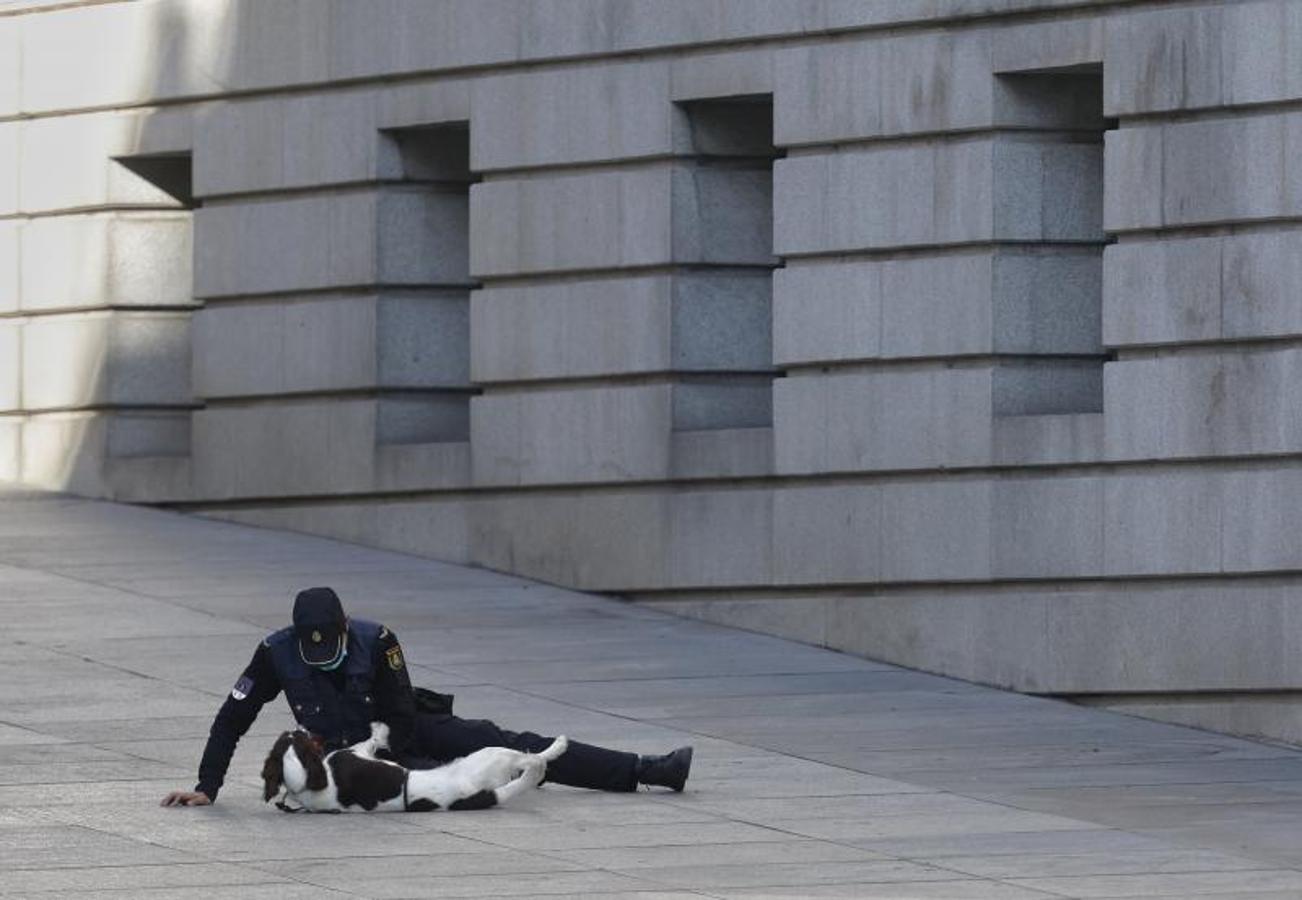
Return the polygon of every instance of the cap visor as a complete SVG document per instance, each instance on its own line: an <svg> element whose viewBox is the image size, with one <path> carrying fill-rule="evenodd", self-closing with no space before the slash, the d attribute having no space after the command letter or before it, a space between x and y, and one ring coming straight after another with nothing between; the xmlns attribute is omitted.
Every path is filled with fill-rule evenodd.
<svg viewBox="0 0 1302 900"><path fill-rule="evenodd" d="M341 658L344 647L344 639L342 634L328 636L319 643L314 643L300 638L298 642L301 657L307 664L315 666L324 666L333 664Z"/></svg>

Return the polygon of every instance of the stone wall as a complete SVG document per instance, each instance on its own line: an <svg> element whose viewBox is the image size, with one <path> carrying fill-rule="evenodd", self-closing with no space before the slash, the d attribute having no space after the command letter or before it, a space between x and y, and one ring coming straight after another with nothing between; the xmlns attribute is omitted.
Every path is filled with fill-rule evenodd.
<svg viewBox="0 0 1302 900"><path fill-rule="evenodd" d="M0 1L0 478L326 535L499 569L946 674L1223 729L1302 739L1289 699L1301 689L1302 418L1291 391L1302 384L1302 5L1286 0L1216 3L973 0L843 3L836 0L439 0L41 2Z"/></svg>

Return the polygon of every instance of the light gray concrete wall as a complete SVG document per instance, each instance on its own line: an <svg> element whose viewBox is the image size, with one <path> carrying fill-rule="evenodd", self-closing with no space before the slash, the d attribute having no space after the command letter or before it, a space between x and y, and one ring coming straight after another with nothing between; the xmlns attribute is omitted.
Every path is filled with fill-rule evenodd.
<svg viewBox="0 0 1302 900"><path fill-rule="evenodd" d="M0 5L0 477L317 533L487 566L1014 689L1061 694L1212 727L1294 735L1291 717L1263 698L1302 690L1291 639L1299 607L1302 423L1292 401L1302 376L1302 69L1302 8L1288 0L1172 4L1149 0L957 0L947 3L446 0L355 4L196 0L54 4ZM159 171L189 159L184 199Z"/></svg>

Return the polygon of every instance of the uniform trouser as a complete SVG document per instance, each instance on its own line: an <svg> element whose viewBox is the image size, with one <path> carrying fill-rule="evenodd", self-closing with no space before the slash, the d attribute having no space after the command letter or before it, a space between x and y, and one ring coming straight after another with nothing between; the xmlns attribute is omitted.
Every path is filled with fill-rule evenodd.
<svg viewBox="0 0 1302 900"><path fill-rule="evenodd" d="M491 721L463 719L453 715L420 713L416 718L408 756L402 760L409 768L426 768L463 756L485 747L502 746L526 752L539 752L551 744L554 738L540 736L531 732L514 732L501 728ZM567 752L547 766L546 779L560 784L600 790L625 792L637 790L636 765L639 758L635 753L616 751L569 740Z"/></svg>

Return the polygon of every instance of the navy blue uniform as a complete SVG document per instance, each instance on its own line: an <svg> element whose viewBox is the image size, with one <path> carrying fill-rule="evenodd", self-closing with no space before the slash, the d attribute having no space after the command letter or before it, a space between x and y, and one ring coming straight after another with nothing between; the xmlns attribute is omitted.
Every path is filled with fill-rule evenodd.
<svg viewBox="0 0 1302 900"><path fill-rule="evenodd" d="M432 766L489 746L503 746L534 753L550 745L553 738L508 731L487 720L465 720L453 715L418 712L401 647L395 634L380 624L351 618L348 630L348 652L340 668L328 673L302 662L292 627L271 634L258 648L216 716L200 765L197 789L215 801L238 741L248 731L263 706L283 691L298 724L324 738L332 750L369 738L371 721L384 721L390 728L390 749L395 758L412 768ZM547 779L563 784L613 791L636 790L637 754L613 751L570 740L568 753L549 765Z"/></svg>

